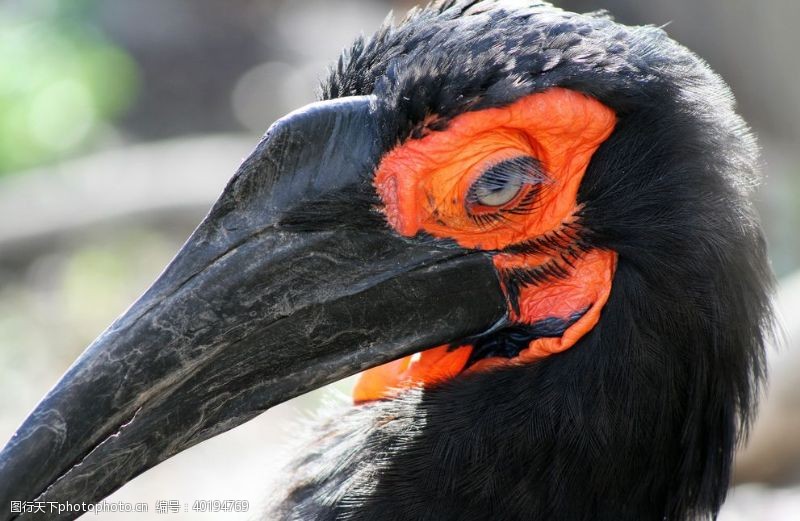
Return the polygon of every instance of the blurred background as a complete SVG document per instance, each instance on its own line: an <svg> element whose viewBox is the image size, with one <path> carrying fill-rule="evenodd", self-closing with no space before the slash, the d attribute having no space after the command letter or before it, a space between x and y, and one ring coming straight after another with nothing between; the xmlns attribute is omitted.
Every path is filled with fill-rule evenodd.
<svg viewBox="0 0 800 521"><path fill-rule="evenodd" d="M89 342L152 282L271 122L283 114L315 99L315 90L327 67L356 34L373 32L391 8L401 17L415 2L381 0L137 0L0 0L0 443L4 443L31 408ZM674 38L698 52L732 85L742 112L760 137L767 176L757 200L766 228L773 265L781 281L778 302L784 317L785 345L770 352L771 388L750 445L737 459L736 486L720 520L798 520L800 516L800 394L795 382L800 369L800 239L800 100L797 93L800 35L793 25L800 17L800 3L793 0L597 0L565 0L557 4L574 11L609 9L621 23L665 25ZM249 514L225 514L224 519L255 519L302 420L321 408L346 406L349 380L275 408L250 423L186 451L131 482L108 500L148 502L151 514L127 514L136 519L157 518L152 505L158 500L249 499ZM171 519L219 518L178 512ZM104 514L97 519L118 519L126 514Z"/></svg>

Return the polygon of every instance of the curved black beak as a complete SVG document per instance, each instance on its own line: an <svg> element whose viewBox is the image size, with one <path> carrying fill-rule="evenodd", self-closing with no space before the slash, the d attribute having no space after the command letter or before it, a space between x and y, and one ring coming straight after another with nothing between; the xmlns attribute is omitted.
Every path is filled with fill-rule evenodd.
<svg viewBox="0 0 800 521"><path fill-rule="evenodd" d="M429 241L401 239L376 218L369 199L371 174L381 154L369 96L315 103L278 121L238 171L208 215L152 287L92 343L28 417L0 454L0 521L17 517L10 507L14 501L96 503L140 473L192 445L241 424L278 403L357 372L413 352L484 332L505 315L506 304L491 262L487 255ZM22 519L57 519L78 517L76 513L53 514L20 514Z"/></svg>

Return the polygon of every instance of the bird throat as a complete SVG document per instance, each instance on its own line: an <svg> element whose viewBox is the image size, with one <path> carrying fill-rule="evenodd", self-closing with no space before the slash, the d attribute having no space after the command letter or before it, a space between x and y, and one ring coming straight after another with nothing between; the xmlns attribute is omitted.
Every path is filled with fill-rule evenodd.
<svg viewBox="0 0 800 521"><path fill-rule="evenodd" d="M563 265L552 269L553 264L539 266L543 280L520 286L510 299L507 325L484 335L438 346L362 372L353 390L353 400L357 404L383 399L390 399L409 389L437 385L462 375L522 364L532 363L570 348L596 325L610 293L617 257L615 252L604 250L591 250ZM519 283L513 279L517 273L526 273L512 270L511 259L495 256L495 262L506 290Z"/></svg>

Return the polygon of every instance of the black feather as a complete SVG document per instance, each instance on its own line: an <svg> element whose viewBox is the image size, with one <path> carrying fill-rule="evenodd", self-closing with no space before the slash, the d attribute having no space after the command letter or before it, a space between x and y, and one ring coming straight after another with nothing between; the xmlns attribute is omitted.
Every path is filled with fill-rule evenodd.
<svg viewBox="0 0 800 521"><path fill-rule="evenodd" d="M526 7L508 1L447 1L413 12L398 26L386 24L372 38L359 40L344 54L321 90L325 98L375 93L386 150L407 139L446 128L448 120L461 112L505 105L524 95L560 85L596 98L616 112L619 125L593 158L581 186L579 224L567 224L561 232L579 240L579 249L607 247L620 255L610 298L596 327L570 350L533 364L460 377L424 391L411 391L398 399L356 407L328 422L307 454L295 463L295 483L270 518L335 520L492 520L555 519L584 520L701 520L714 518L726 495L735 445L745 437L764 375L764 340L770 329L769 291L772 283L763 237L748 196L757 181L757 148L748 128L735 112L731 92L700 58L667 37L661 28L620 26L603 14L574 15L535 1ZM521 251L558 249L561 239L546 237L512 247Z"/></svg>

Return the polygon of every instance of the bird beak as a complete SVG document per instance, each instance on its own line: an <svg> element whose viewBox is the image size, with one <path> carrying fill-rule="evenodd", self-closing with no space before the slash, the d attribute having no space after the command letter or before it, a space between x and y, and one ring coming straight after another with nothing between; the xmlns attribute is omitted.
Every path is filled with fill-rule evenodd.
<svg viewBox="0 0 800 521"><path fill-rule="evenodd" d="M281 402L357 372L424 349L482 333L504 317L507 305L489 256L451 246L399 237L376 219L375 209L352 199L371 190L371 176L381 152L371 97L355 97L312 104L277 121L236 173L213 208L151 288L87 348L17 430L0 455L0 519L12 519L11 501L96 502L152 466L199 442L237 426ZM47 519L76 518L74 513L48 514Z"/></svg>

